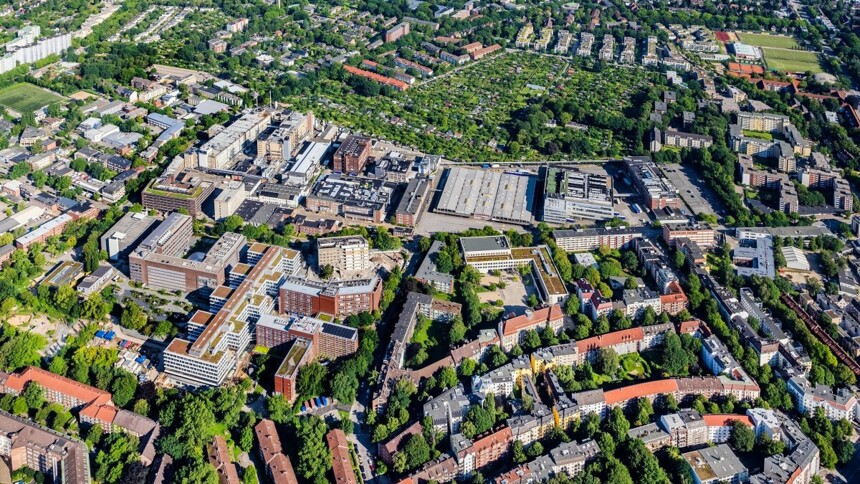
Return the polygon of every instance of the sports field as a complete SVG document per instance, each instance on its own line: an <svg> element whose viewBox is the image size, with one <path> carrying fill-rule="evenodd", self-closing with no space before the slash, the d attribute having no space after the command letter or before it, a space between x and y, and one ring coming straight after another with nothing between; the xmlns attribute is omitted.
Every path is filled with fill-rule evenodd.
<svg viewBox="0 0 860 484"><path fill-rule="evenodd" d="M28 83L19 83L0 89L0 105L8 108L18 113L32 112L45 106L56 103L61 102L63 98L39 87Z"/></svg>
<svg viewBox="0 0 860 484"><path fill-rule="evenodd" d="M799 50L791 50L776 48L766 48L762 48L767 66L771 70L795 72L803 72L810 71L815 74L823 71L819 63L817 54L811 52Z"/></svg>
<svg viewBox="0 0 860 484"><path fill-rule="evenodd" d="M759 47L769 47L787 49L796 49L800 47L792 37L766 34L765 33L757 34L736 32L735 34L741 42L747 44Z"/></svg>

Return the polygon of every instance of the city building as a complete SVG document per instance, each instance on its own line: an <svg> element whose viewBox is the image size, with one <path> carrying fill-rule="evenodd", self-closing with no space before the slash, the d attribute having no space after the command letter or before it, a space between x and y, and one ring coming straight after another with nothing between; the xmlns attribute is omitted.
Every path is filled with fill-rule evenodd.
<svg viewBox="0 0 860 484"><path fill-rule="evenodd" d="M431 286L436 290L445 293L449 293L453 292L454 286L454 278L451 274L439 272L436 263L436 258L444 246L442 241L434 240L427 254L416 272L415 279L422 283Z"/></svg>
<svg viewBox="0 0 860 484"><path fill-rule="evenodd" d="M455 434L451 436L451 445L459 470L459 476L471 476L474 472L503 459L508 455L513 439L512 430L506 426L498 430L491 431L483 435L477 436L473 439L469 439L461 434Z"/></svg>
<svg viewBox="0 0 860 484"><path fill-rule="evenodd" d="M234 371L240 357L251 343L253 327L261 315L273 312L278 289L282 281L297 270L300 253L279 247L256 243L247 247L244 266L233 271L229 278L234 285L224 291L219 287L212 292L214 297L223 291L229 293L215 314L197 310L187 324L187 339L174 338L163 352L164 370L170 380L178 384L192 386L218 386Z"/></svg>
<svg viewBox="0 0 860 484"><path fill-rule="evenodd" d="M573 229L553 230L553 236L559 248L569 252L593 251L603 246L613 249L619 249L626 248L634 239L642 237L644 233L643 228L625 227L615 228Z"/></svg>
<svg viewBox="0 0 860 484"><path fill-rule="evenodd" d="M561 330L564 320L564 315L560 305L556 304L551 306L535 310L527 310L524 314L514 317L510 317L499 322L498 329L501 345L505 351L509 351L515 345L522 343L526 333L531 330L543 331L547 330L557 333Z"/></svg>
<svg viewBox="0 0 860 484"><path fill-rule="evenodd" d="M663 239L670 247L674 247L677 239L681 238L685 238L695 243L700 247L707 248L715 246L715 231L711 226L705 223L696 223L694 224L664 224L662 229L663 231Z"/></svg>
<svg viewBox="0 0 860 484"><path fill-rule="evenodd" d="M379 277L375 276L367 279L363 279L320 282L294 277L286 277L279 289L279 312L284 313L293 313L303 315L309 315L323 313L331 314L339 318L362 312L371 312L378 309L382 293L382 282Z"/></svg>
<svg viewBox="0 0 860 484"><path fill-rule="evenodd" d="M189 173L181 173L177 175L164 176L154 179L142 192L141 197L143 206L148 209L153 209L165 212L173 212L185 209L193 218L203 214L202 206L204 201L212 194L215 188L214 184Z"/></svg>
<svg viewBox="0 0 860 484"><path fill-rule="evenodd" d="M296 388L297 381L300 368L313 361L314 357L313 345L310 341L304 338L298 338L293 341L282 362L276 371L274 377L274 392L283 396L289 403L293 404L298 396Z"/></svg>
<svg viewBox="0 0 860 484"><path fill-rule="evenodd" d="M534 199L537 188L537 180L533 175L458 167L447 168L443 174L444 186L434 212L470 218L526 225L533 221Z"/></svg>
<svg viewBox="0 0 860 484"><path fill-rule="evenodd" d="M361 271L371 268L370 253L370 247L368 241L360 236L345 236L341 237L334 237L318 238L316 242L317 262L318 269L330 265L334 271L342 272Z"/></svg>
<svg viewBox="0 0 860 484"><path fill-rule="evenodd" d="M422 176L418 176L409 181L407 185L404 193L394 212L395 220L396 224L411 227L416 225L419 218L429 202L431 197L428 194L431 183L429 179Z"/></svg>
<svg viewBox="0 0 860 484"><path fill-rule="evenodd" d="M661 173L654 162L648 157L626 157L624 161L634 186L646 202L647 207L653 210L669 207L677 209L682 208L677 188L666 178Z"/></svg>
<svg viewBox="0 0 860 484"><path fill-rule="evenodd" d="M846 419L850 421L860 420L860 407L853 392L845 388L836 390L826 385L819 384L813 385L803 375L797 375L787 380L787 391L792 395L797 411L803 414L814 414L817 408L822 408L829 419L833 420Z"/></svg>
<svg viewBox="0 0 860 484"><path fill-rule="evenodd" d="M410 33L410 24L407 22L401 22L395 26L385 32L385 42L387 43L394 42L406 35Z"/></svg>
<svg viewBox="0 0 860 484"><path fill-rule="evenodd" d="M215 220L221 220L236 213L240 206L249 197L244 182L236 180L230 182L225 186L214 200L214 216Z"/></svg>
<svg viewBox="0 0 860 484"><path fill-rule="evenodd" d="M750 473L727 444L721 444L714 447L710 447L685 453L681 455L687 462L692 470L694 482L698 484L708 484L722 482L740 483L747 480Z"/></svg>
<svg viewBox="0 0 860 484"><path fill-rule="evenodd" d="M228 169L232 167L234 158L243 152L245 145L254 141L270 124L272 120L272 112L268 110L255 110L246 112L238 119L212 137L198 148L186 155L186 161L190 161L192 165L202 169Z"/></svg>
<svg viewBox="0 0 860 484"><path fill-rule="evenodd" d="M244 247L246 240L244 236L229 232L224 234L203 257L183 258L190 244L193 233L191 217L177 213L172 213L142 241L128 256L130 279L153 288L185 292L192 292L198 290L210 291L225 282L226 270L239 264L239 252Z"/></svg>
<svg viewBox="0 0 860 484"><path fill-rule="evenodd" d="M264 314L257 321L255 327L256 342L257 346L269 349L273 352L284 352L291 341L300 338L308 339L314 347L315 354L324 359L335 359L355 353L358 349L358 330L354 328L308 316L295 316Z"/></svg>
<svg viewBox="0 0 860 484"><path fill-rule="evenodd" d="M221 435L215 435L211 444L207 445L207 459L210 465L214 467L220 484L240 484L242 483L235 465L231 459L231 453L225 438Z"/></svg>
<svg viewBox="0 0 860 484"><path fill-rule="evenodd" d="M732 262L737 273L742 276L758 275L772 279L776 274L776 265L774 259L773 239L770 235L753 233L742 231L738 231L739 239L739 245L732 250Z"/></svg>
<svg viewBox="0 0 860 484"><path fill-rule="evenodd" d="M547 171L544 189L544 199L543 220L552 223L563 224L580 219L602 220L614 218L615 212L613 205L612 179L608 176L550 167Z"/></svg>
<svg viewBox="0 0 860 484"><path fill-rule="evenodd" d="M362 172L371 152L371 142L370 138L355 135L351 135L341 144L333 156L332 169L338 173L346 173L354 175L359 174Z"/></svg>
<svg viewBox="0 0 860 484"><path fill-rule="evenodd" d="M530 267L542 300L549 305L558 304L566 300L568 293L564 283L560 276L547 246L512 248L506 236L487 236L485 237L466 237L460 238L460 243L465 262L481 272L486 273L492 270L511 270L526 266Z"/></svg>
<svg viewBox="0 0 860 484"><path fill-rule="evenodd" d="M349 218L378 223L382 223L386 217L392 197L392 191L383 180L344 176L335 173L329 175L317 183L312 194L306 197L305 202L306 208L310 211L320 213L329 213Z"/></svg>

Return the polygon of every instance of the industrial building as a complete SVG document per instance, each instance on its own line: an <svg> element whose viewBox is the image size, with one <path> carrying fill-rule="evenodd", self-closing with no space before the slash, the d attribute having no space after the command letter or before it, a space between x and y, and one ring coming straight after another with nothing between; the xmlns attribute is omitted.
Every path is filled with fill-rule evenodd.
<svg viewBox="0 0 860 484"><path fill-rule="evenodd" d="M677 188L661 173L655 163L648 157L629 157L624 159L625 165L629 173L634 186L644 199L649 209L654 210L669 207L677 209L681 208L681 203Z"/></svg>
<svg viewBox="0 0 860 484"><path fill-rule="evenodd" d="M268 110L259 110L246 113L237 120L217 134L197 149L191 156L195 158L191 162L200 169L227 169L232 167L234 157L242 153L245 144L254 141L270 125L272 118L272 112Z"/></svg>
<svg viewBox="0 0 860 484"><path fill-rule="evenodd" d="M305 205L308 210L320 213L330 213L350 218L380 223L384 221L388 211L392 190L382 180L376 180L332 174L317 183L312 194L305 199Z"/></svg>
<svg viewBox="0 0 860 484"><path fill-rule="evenodd" d="M431 184L429 179L422 176L418 176L409 181L403 194L394 212L395 222L399 225L410 226L415 226L418 220L430 199L428 192Z"/></svg>
<svg viewBox="0 0 860 484"><path fill-rule="evenodd" d="M343 141L333 156L332 169L337 173L343 173L356 175L361 173L371 153L371 139L356 135L352 135Z"/></svg>
<svg viewBox="0 0 860 484"><path fill-rule="evenodd" d="M535 177L529 174L455 167L446 170L443 190L434 212L463 217L520 224L530 224L533 219L534 200L537 182Z"/></svg>

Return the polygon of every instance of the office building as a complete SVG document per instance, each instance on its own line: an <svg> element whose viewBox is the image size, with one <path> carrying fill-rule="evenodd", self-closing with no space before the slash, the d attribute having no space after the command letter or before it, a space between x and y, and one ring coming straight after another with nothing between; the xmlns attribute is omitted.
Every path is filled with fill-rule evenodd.
<svg viewBox="0 0 860 484"><path fill-rule="evenodd" d="M335 172L356 175L362 173L365 165L371 153L371 140L366 137L355 135L350 135L340 146L333 155L332 168Z"/></svg>
<svg viewBox="0 0 860 484"><path fill-rule="evenodd" d="M315 356L312 343L308 340L303 338L299 338L292 341L291 345L287 351L286 355L274 376L274 393L282 395L289 403L293 404L298 396L296 388L297 380L300 368L313 361Z"/></svg>
<svg viewBox="0 0 860 484"><path fill-rule="evenodd" d="M370 247L368 241L360 236L345 236L337 237L318 238L316 242L317 262L318 269L330 265L334 271L341 272L363 271L371 268L370 253Z"/></svg>
<svg viewBox="0 0 860 484"><path fill-rule="evenodd" d="M362 312L371 312L378 309L382 293L382 282L379 277L374 276L368 279L347 280L323 282L315 281L294 277L287 277L281 285L279 291L280 302L278 310L282 313L292 313L304 315L311 315L319 313L327 313L339 318Z"/></svg>
<svg viewBox="0 0 860 484"><path fill-rule="evenodd" d="M677 188L666 178L661 173L654 162L648 157L629 157L624 159L625 164L633 182L634 187L645 200L647 207L653 210L669 207L677 209L682 208Z"/></svg>
<svg viewBox="0 0 860 484"><path fill-rule="evenodd" d="M294 273L297 268L300 253L288 249L256 243L248 247L244 263L247 271L233 272L230 278L234 286L224 291L228 293L216 314L196 310L187 326L188 339L174 338L163 353L164 370L171 381L190 386L218 386L234 371L240 358L252 340L253 328L260 316L274 312L278 287L284 278ZM212 294L217 294L221 289L217 288Z"/></svg>
<svg viewBox="0 0 860 484"><path fill-rule="evenodd" d="M428 194L431 183L427 177L418 176L409 181L402 197L395 210L394 216L396 224L411 227L416 225L419 218L429 202L431 197Z"/></svg>
<svg viewBox="0 0 860 484"><path fill-rule="evenodd" d="M349 218L378 223L382 223L387 215L392 196L392 189L382 180L378 180L340 175L335 173L329 175L317 183L312 194L307 196L305 200L306 208L310 211L320 213L329 213Z"/></svg>
<svg viewBox="0 0 860 484"><path fill-rule="evenodd" d="M724 482L737 483L746 481L750 473L727 444L721 444L716 446L685 453L681 455L690 466L695 484L708 484Z"/></svg>
<svg viewBox="0 0 860 484"><path fill-rule="evenodd" d="M642 237L643 233L643 228L628 228L622 227L617 228L575 229L554 230L553 235L558 247L570 252L576 252L596 250L603 246L613 249L619 249L626 248L634 239Z"/></svg>
<svg viewBox="0 0 860 484"><path fill-rule="evenodd" d="M547 246L512 248L506 236L488 236L486 237L464 237L460 239L460 243L465 262L481 272L486 273L492 270L511 270L526 266L530 267L541 299L547 304L558 304L566 300L568 293L564 284L553 261Z"/></svg>
<svg viewBox="0 0 860 484"><path fill-rule="evenodd" d="M164 176L154 179L141 193L142 203L145 208L158 210L164 212L173 212L185 209L193 218L203 214L202 206L204 201L213 193L215 187L212 182L206 181L188 173L181 173L177 175Z"/></svg>
<svg viewBox="0 0 860 484"><path fill-rule="evenodd" d="M324 359L335 359L352 354L358 350L358 331L353 328L309 316L298 316L265 314L260 317L255 326L257 346L267 348L275 352L284 352L291 341L300 338L308 339L315 347L315 354Z"/></svg>
<svg viewBox="0 0 860 484"><path fill-rule="evenodd" d="M564 224L580 219L600 220L609 219L615 216L611 178L606 176L556 168L548 168L544 190L544 209L543 220L551 223Z"/></svg>

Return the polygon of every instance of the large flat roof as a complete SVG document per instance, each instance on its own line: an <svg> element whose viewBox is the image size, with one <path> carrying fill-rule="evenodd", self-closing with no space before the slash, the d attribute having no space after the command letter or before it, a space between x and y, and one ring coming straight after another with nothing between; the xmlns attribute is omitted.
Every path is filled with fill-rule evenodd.
<svg viewBox="0 0 860 484"><path fill-rule="evenodd" d="M533 217L533 206L536 189L536 178L532 175L455 167L447 169L447 179L435 210L440 213L447 213L460 216L489 220L495 220L519 223L530 223Z"/></svg>

